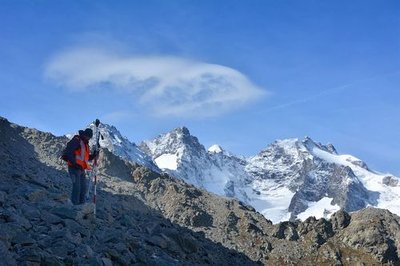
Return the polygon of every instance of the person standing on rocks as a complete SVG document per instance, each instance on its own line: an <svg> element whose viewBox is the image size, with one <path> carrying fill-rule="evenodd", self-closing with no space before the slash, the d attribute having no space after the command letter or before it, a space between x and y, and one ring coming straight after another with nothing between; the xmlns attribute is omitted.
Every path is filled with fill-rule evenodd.
<svg viewBox="0 0 400 266"><path fill-rule="evenodd" d="M72 187L71 200L74 205L82 204L85 203L87 186L85 170L90 169L89 161L93 160L98 154L96 152L90 155L89 141L93 135L93 131L89 128L84 130L79 130L79 134L74 136L67 144L62 156L62 159L67 162L68 166L68 171L70 176L72 180Z"/></svg>

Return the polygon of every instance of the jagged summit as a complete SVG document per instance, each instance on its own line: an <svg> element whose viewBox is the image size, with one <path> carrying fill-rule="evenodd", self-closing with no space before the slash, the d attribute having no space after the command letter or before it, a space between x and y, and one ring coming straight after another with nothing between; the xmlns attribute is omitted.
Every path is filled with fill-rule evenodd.
<svg viewBox="0 0 400 266"><path fill-rule="evenodd" d="M325 145L321 145L321 147L322 147L327 151L333 154L339 155L338 154L338 153L336 149L333 144L329 143Z"/></svg>
<svg viewBox="0 0 400 266"><path fill-rule="evenodd" d="M218 191L223 190L223 184L213 178L213 175L209 174L217 167L215 165L209 157L210 156L203 145L199 141L197 137L191 135L189 131L186 127L179 127L169 132L159 135L155 139L142 142L139 147L152 157L158 167L171 174L197 186L207 188L214 192L212 187L217 187L222 186L222 188L218 188ZM217 182L218 184L213 184L213 182ZM211 186L207 186L209 182Z"/></svg>
<svg viewBox="0 0 400 266"><path fill-rule="evenodd" d="M224 151L224 149L220 146L221 145L215 144L213 145L208 148L208 152L213 153L223 153Z"/></svg>
<svg viewBox="0 0 400 266"><path fill-rule="evenodd" d="M178 133L176 134L182 134L183 136L187 136L191 135L189 129L187 127L183 126L179 127L178 127L171 131Z"/></svg>
<svg viewBox="0 0 400 266"><path fill-rule="evenodd" d="M338 154L336 148L333 146L334 145L329 143L325 145L319 142L316 142L309 137L307 135L302 142L308 147L311 149L315 147L319 148L320 149L330 153L333 154L337 155Z"/></svg>
<svg viewBox="0 0 400 266"><path fill-rule="evenodd" d="M154 159L163 154L167 153L172 154L182 155L186 149L196 149L201 150L205 147L201 145L197 137L191 135L189 131L186 127L179 127L174 129L169 132L162 134L151 140L140 143L140 148L152 156Z"/></svg>
<svg viewBox="0 0 400 266"><path fill-rule="evenodd" d="M190 135L189 130L184 127L175 129L167 133L160 135L152 140L142 142L140 146L142 150L146 152L152 157L159 168L174 176L184 180L189 183L208 190L209 191L217 194L231 197L235 197L247 203L247 198L246 194L242 189L242 185L243 181L238 178L246 175L243 170L244 159L236 157L224 152L218 153L207 151L195 136ZM224 151L220 147L215 150Z"/></svg>
<svg viewBox="0 0 400 266"><path fill-rule="evenodd" d="M120 157L126 160L132 161L150 168L155 171L159 171L158 170L157 166L153 163L152 158L145 153L134 143L130 141L120 133L116 127L112 125L102 123L99 125L99 129L102 136L100 139L100 146L107 149L111 152ZM96 129L93 123L88 126L94 131ZM95 140L95 136L90 141L90 143L93 147Z"/></svg>
<svg viewBox="0 0 400 266"><path fill-rule="evenodd" d="M317 148L333 154L337 154L337 152L335 148L332 144L327 144L325 145L313 140L311 137L307 136L302 139L297 138L279 139L270 144L264 149L260 151L260 154L267 150L277 148L284 150L288 150L292 149L302 151L311 151L315 148Z"/></svg>

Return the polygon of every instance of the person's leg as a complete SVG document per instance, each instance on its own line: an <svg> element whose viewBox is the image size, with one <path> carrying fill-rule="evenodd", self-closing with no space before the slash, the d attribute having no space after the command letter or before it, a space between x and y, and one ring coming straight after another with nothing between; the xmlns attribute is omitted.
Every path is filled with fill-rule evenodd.
<svg viewBox="0 0 400 266"><path fill-rule="evenodd" d="M82 171L79 178L80 180L80 188L79 203L82 204L86 202L86 195L87 185L85 171Z"/></svg>
<svg viewBox="0 0 400 266"><path fill-rule="evenodd" d="M72 182L72 183L71 202L75 205L79 204L79 194L81 189L80 186L79 170L71 168L68 168L69 174L71 178Z"/></svg>

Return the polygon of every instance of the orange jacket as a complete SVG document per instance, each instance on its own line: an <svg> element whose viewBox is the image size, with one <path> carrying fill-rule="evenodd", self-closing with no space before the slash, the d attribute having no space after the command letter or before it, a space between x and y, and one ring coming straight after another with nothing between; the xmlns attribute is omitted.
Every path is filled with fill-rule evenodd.
<svg viewBox="0 0 400 266"><path fill-rule="evenodd" d="M75 142L75 143L79 141L80 145L78 148L73 151L74 155L75 163L81 166L83 170L84 169L90 169L90 166L88 162L90 160L89 147L88 143L86 143L79 138L79 136L75 136L71 142ZM69 161L68 159L68 166L73 166L73 164L70 159Z"/></svg>

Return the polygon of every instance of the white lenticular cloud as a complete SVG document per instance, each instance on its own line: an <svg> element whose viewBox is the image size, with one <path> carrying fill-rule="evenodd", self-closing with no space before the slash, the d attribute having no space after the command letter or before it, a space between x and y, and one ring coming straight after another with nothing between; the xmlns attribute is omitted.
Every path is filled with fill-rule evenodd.
<svg viewBox="0 0 400 266"><path fill-rule="evenodd" d="M75 49L58 54L49 61L45 69L45 77L62 87L66 87L73 91L77 91L104 87L121 91L127 93L135 93L140 104L149 108L152 113L159 116L214 116L246 105L266 94L266 92L252 83L246 76L234 69L220 65L204 63L177 57L167 56L124 56L94 49Z"/></svg>

